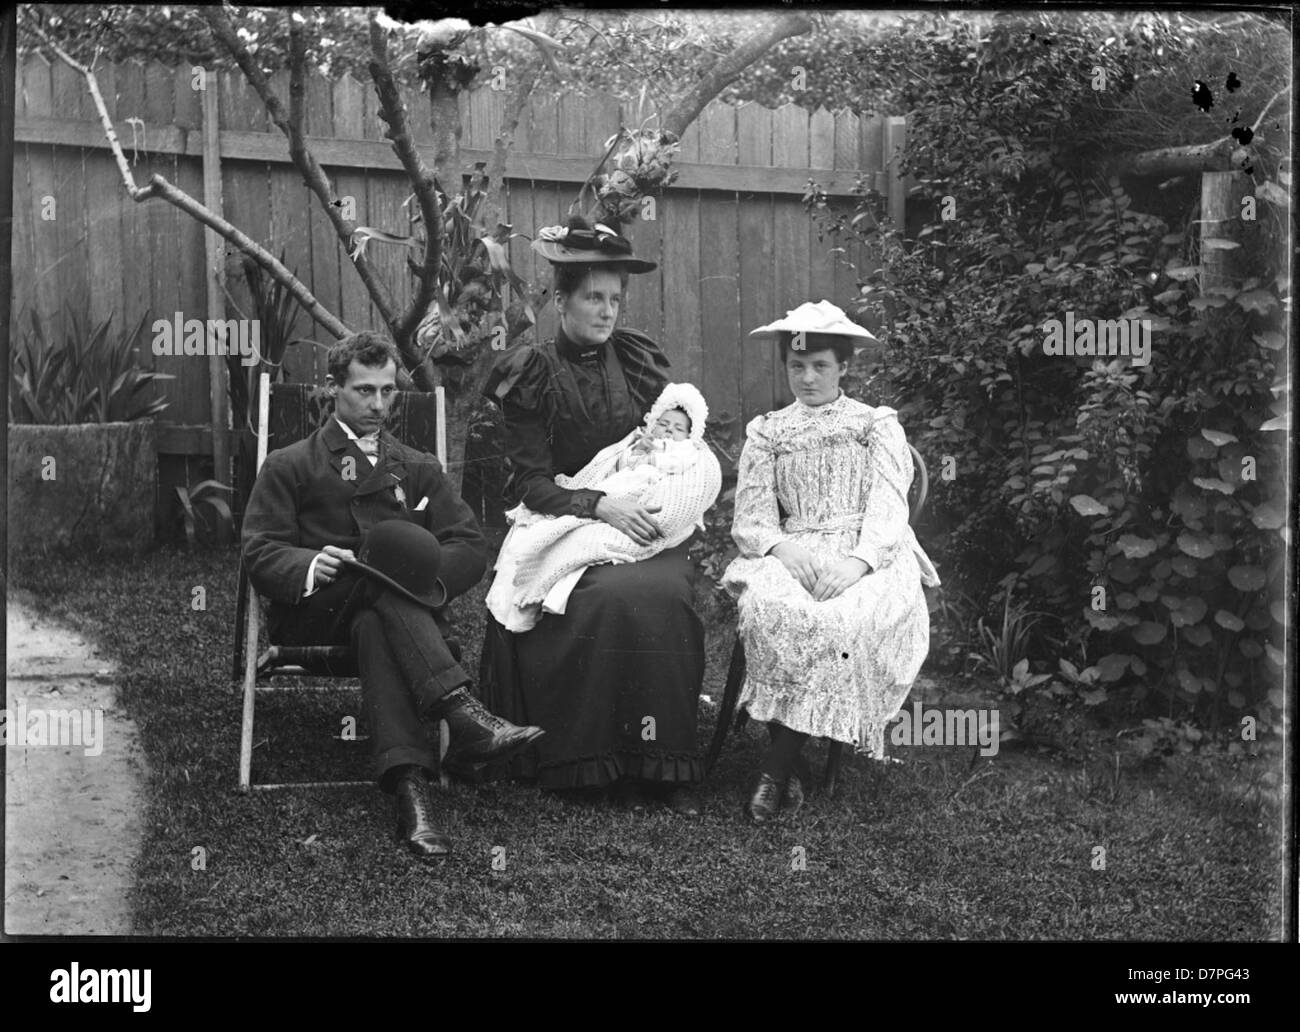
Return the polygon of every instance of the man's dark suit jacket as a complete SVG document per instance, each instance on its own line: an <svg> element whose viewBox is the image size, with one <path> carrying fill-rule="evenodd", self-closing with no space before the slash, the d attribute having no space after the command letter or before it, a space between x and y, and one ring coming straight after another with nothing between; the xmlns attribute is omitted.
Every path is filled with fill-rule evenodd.
<svg viewBox="0 0 1300 1032"><path fill-rule="evenodd" d="M251 493L243 521L242 550L249 577L257 590L272 601L270 624L272 630L293 614L304 598L307 571L315 555L327 544L359 552L364 534L381 521L399 518L420 524L435 535L441 546L440 580L445 588L445 603L478 583L486 568L486 545L473 513L453 489L435 456L407 447L386 432L381 433L382 457L374 467L332 415L323 427L301 441L269 454ZM415 508L425 496L429 502L421 512Z"/></svg>

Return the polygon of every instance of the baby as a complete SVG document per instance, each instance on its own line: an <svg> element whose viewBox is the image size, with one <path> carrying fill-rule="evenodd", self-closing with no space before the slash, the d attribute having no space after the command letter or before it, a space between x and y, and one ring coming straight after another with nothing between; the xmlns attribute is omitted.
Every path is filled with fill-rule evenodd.
<svg viewBox="0 0 1300 1032"><path fill-rule="evenodd" d="M652 450L651 441L655 439L667 439L681 441L689 439L692 428L692 420L688 413L681 407L666 410L660 414L648 434L643 432L636 442L631 446L631 450L646 453Z"/></svg>
<svg viewBox="0 0 1300 1032"><path fill-rule="evenodd" d="M691 441L692 419L682 407L663 410L649 427L632 432L632 442L624 446L622 442L615 446L618 450L614 466L616 472L589 486L612 496L635 496L639 502L646 488L659 481L665 473L679 473L694 462L698 454ZM560 486L574 486L562 474L555 479ZM674 447L675 442L688 442L685 448Z"/></svg>
<svg viewBox="0 0 1300 1032"><path fill-rule="evenodd" d="M513 524L496 561L496 576L486 599L489 610L507 630L519 632L531 629L545 612L563 614L569 594L589 565L632 562L645 559L687 540L721 490L721 471L715 456L703 440L708 407L697 389L689 384L668 384L652 406L643 426L601 451L573 476L557 475L556 484L569 489L591 488L613 497L627 497L648 508L659 506L654 518L664 534L651 545L639 545L621 531L599 520L568 516L544 516L520 505L506 514Z"/></svg>

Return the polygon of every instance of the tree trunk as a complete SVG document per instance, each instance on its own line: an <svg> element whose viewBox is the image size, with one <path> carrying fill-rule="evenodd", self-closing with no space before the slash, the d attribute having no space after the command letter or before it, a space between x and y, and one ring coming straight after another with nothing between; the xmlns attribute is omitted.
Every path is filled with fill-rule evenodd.
<svg viewBox="0 0 1300 1032"><path fill-rule="evenodd" d="M440 186L449 198L460 192L462 185L459 151L462 129L458 98L460 90L454 90L445 82L432 78L426 78L426 83L429 89L431 114L430 123L434 139L433 170Z"/></svg>

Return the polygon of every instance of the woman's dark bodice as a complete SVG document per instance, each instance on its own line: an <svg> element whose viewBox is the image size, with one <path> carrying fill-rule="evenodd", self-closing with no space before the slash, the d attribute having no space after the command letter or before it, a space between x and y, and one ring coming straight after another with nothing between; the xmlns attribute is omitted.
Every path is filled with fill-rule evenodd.
<svg viewBox="0 0 1300 1032"><path fill-rule="evenodd" d="M591 516L601 491L563 489L554 483L555 474L574 474L602 448L622 438L639 424L668 380L668 362L656 344L644 335L632 330L616 330L604 344L584 352L562 335L541 344L521 346L503 354L490 373L483 393L501 406L505 422L505 443L512 470L506 489L510 500L545 514Z"/></svg>

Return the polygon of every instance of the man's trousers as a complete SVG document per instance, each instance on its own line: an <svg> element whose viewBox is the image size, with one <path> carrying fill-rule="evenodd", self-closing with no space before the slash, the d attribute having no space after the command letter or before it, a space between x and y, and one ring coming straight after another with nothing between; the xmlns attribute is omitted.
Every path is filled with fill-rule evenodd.
<svg viewBox="0 0 1300 1032"><path fill-rule="evenodd" d="M365 717L371 735L377 780L384 791L392 793L395 768L414 763L433 773L438 770L437 748L425 724L441 697L470 680L449 650L444 636L448 629L442 615L347 569L338 580L313 593L296 606L273 605L268 623L269 638L274 644L295 646L350 644L357 658Z"/></svg>

